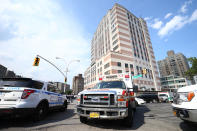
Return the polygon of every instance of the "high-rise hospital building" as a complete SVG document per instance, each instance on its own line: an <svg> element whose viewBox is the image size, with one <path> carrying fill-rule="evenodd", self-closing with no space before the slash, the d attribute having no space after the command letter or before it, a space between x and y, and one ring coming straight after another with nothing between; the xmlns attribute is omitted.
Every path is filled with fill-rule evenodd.
<svg viewBox="0 0 197 131"><path fill-rule="evenodd" d="M147 25L144 19L138 18L125 8L119 4L115 4L112 9L110 9L100 22L94 35L91 42L91 61L90 65L86 70L84 74L85 81L84 79L85 88L92 88L95 84L99 82L99 77L103 75L122 73L129 73L129 72L133 75L137 75L141 74L142 69L147 69L147 74L140 78L134 79L133 81L135 85L138 85L139 89L144 90L160 90L160 81L156 63L151 41L148 30Z"/></svg>

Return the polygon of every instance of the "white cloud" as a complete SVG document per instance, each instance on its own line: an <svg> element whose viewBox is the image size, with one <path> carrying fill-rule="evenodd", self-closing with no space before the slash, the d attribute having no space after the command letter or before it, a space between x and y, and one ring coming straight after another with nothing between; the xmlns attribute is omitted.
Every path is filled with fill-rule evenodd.
<svg viewBox="0 0 197 131"><path fill-rule="evenodd" d="M166 25L159 30L158 34L159 36L163 36L167 35L167 34L179 29L183 27L187 22L186 23L187 17L179 16L174 16L170 21L166 23Z"/></svg>
<svg viewBox="0 0 197 131"><path fill-rule="evenodd" d="M165 39L164 42L167 42L168 40L169 39Z"/></svg>
<svg viewBox="0 0 197 131"><path fill-rule="evenodd" d="M49 64L42 60L41 59L39 67L32 67L34 57L38 54L48 59L53 62L63 70L65 70L65 63L59 60L54 59L56 56L63 57L67 62L71 60L76 58L80 59L81 63L72 63L69 68L71 71L68 75L68 82L71 83L72 77L78 73L83 73L85 69L89 63L88 59L90 50L89 44L90 40L83 38L88 35L83 29L79 22L75 18L75 17L68 14L69 10L66 11L62 9L60 5L54 1L46 0L41 0L28 1L24 0L18 1L13 1L8 0L4 1L1 1L0 8L0 29L4 29L7 34L11 34L9 38L4 38L0 30L0 61L2 65L6 66L10 69L15 71L18 74L22 74L25 76L32 77L36 79L58 81L63 81L64 79L59 72Z"/></svg>
<svg viewBox="0 0 197 131"><path fill-rule="evenodd" d="M181 7L180 12L182 13L186 13L188 9L187 8L191 3L192 5L192 0L189 0L185 2Z"/></svg>
<svg viewBox="0 0 197 131"><path fill-rule="evenodd" d="M158 19L154 19L154 23L152 24L151 25L152 28L156 29L160 29L163 23L163 22Z"/></svg>
<svg viewBox="0 0 197 131"><path fill-rule="evenodd" d="M152 17L145 17L144 20L147 21L152 19Z"/></svg>
<svg viewBox="0 0 197 131"><path fill-rule="evenodd" d="M189 20L189 24L190 23L194 21L197 20L197 8L192 14L192 15Z"/></svg>
<svg viewBox="0 0 197 131"><path fill-rule="evenodd" d="M158 35L162 37L168 34L180 29L185 26L185 25L197 20L197 8L192 14L189 18L188 16L184 16L178 15L173 17L170 21L165 24L165 26L164 26L159 30Z"/></svg>
<svg viewBox="0 0 197 131"><path fill-rule="evenodd" d="M170 17L171 15L172 17L172 13L167 13L169 14L166 14L164 18L166 19Z"/></svg>

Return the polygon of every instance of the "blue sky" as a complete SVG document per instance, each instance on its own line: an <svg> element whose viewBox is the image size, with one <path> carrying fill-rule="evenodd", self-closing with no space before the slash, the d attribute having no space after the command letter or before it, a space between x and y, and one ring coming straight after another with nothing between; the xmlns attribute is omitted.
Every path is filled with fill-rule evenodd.
<svg viewBox="0 0 197 131"><path fill-rule="evenodd" d="M0 64L7 66L10 70L14 70L17 74L47 81L50 80L63 82L63 76L47 63L41 60L39 67L32 67L34 57L38 54L48 59L54 63L64 71L67 63L74 59L80 59L80 63L73 62L69 67L68 79L68 83L71 84L73 76L83 72L89 66L90 60L90 42L95 31L101 19L106 13L115 3L119 3L138 17L142 17L147 20L149 30L156 58L156 60L165 59L167 50L173 50L176 52L181 52L188 57L197 56L196 50L197 40L197 0L119 0L115 1L109 0L55 0L19 0L21 1L13 0L0 0L0 47ZM64 61L55 59L57 56L65 59Z"/></svg>

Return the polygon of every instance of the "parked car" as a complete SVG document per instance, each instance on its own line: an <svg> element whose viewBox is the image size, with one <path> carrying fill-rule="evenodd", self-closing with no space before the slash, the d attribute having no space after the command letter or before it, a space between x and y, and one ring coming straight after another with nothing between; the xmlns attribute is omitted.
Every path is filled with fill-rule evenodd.
<svg viewBox="0 0 197 131"><path fill-rule="evenodd" d="M154 102L152 103L159 102L159 99L157 94L143 94L137 97L142 99L147 103Z"/></svg>
<svg viewBox="0 0 197 131"><path fill-rule="evenodd" d="M32 114L33 118L37 121L42 119L46 116L47 112L51 109L58 109L61 111L65 111L67 108L67 99L65 95L63 97L60 91L56 86L52 84L47 82L43 82L35 80L33 80L29 78L0 78L0 116L7 115L17 115Z"/></svg>
<svg viewBox="0 0 197 131"><path fill-rule="evenodd" d="M142 105L146 103L143 99L136 97L135 98L136 104L137 106Z"/></svg>
<svg viewBox="0 0 197 131"><path fill-rule="evenodd" d="M160 94L158 95L159 97L160 102L168 102L168 98L167 94Z"/></svg>
<svg viewBox="0 0 197 131"><path fill-rule="evenodd" d="M173 93L167 92L158 92L158 95L160 102L172 102L173 100Z"/></svg>

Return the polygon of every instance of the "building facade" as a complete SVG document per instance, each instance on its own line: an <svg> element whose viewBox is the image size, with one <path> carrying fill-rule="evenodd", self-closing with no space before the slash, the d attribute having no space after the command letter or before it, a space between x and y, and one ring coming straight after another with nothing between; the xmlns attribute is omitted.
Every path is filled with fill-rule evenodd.
<svg viewBox="0 0 197 131"><path fill-rule="evenodd" d="M151 41L148 30L147 25L144 19L138 18L125 8L119 4L115 4L112 9L110 9L100 22L94 35L91 42L91 62L90 67L88 67L84 74L85 80L85 88L91 88L99 81L99 77L103 75L113 74L120 73L131 73L133 76L141 74L141 69L146 69L148 73L141 78L135 79L133 81L136 86L137 84L139 88L145 88L148 90L160 90L160 81L156 63Z"/></svg>
<svg viewBox="0 0 197 131"><path fill-rule="evenodd" d="M191 84L190 82L186 80L186 78L174 76L175 75L170 75L168 76L163 77L159 78L161 79L162 90L164 91L168 91L173 92L177 90L178 88L186 86Z"/></svg>
<svg viewBox="0 0 197 131"><path fill-rule="evenodd" d="M7 70L6 72L6 76L4 77L13 78L15 77L15 75L14 71Z"/></svg>
<svg viewBox="0 0 197 131"><path fill-rule="evenodd" d="M161 77L172 75L179 77L184 77L184 73L189 69L189 65L187 60L185 56L181 53L179 53L175 54L174 51L170 50L172 51L168 51L167 54L168 56L163 60L158 61L158 65Z"/></svg>
<svg viewBox="0 0 197 131"><path fill-rule="evenodd" d="M83 79L82 74L77 75L79 76L74 76L73 81L72 87L74 95L75 94L76 95L80 92L84 90L84 77Z"/></svg>
<svg viewBox="0 0 197 131"><path fill-rule="evenodd" d="M195 83L196 85L197 83L197 76L196 74L193 78Z"/></svg>
<svg viewBox="0 0 197 131"><path fill-rule="evenodd" d="M60 82L53 82L54 85L58 87L60 91L65 93L70 90L70 86L71 85Z"/></svg>
<svg viewBox="0 0 197 131"><path fill-rule="evenodd" d="M7 68L2 65L0 65L0 78L5 77L6 76Z"/></svg>

